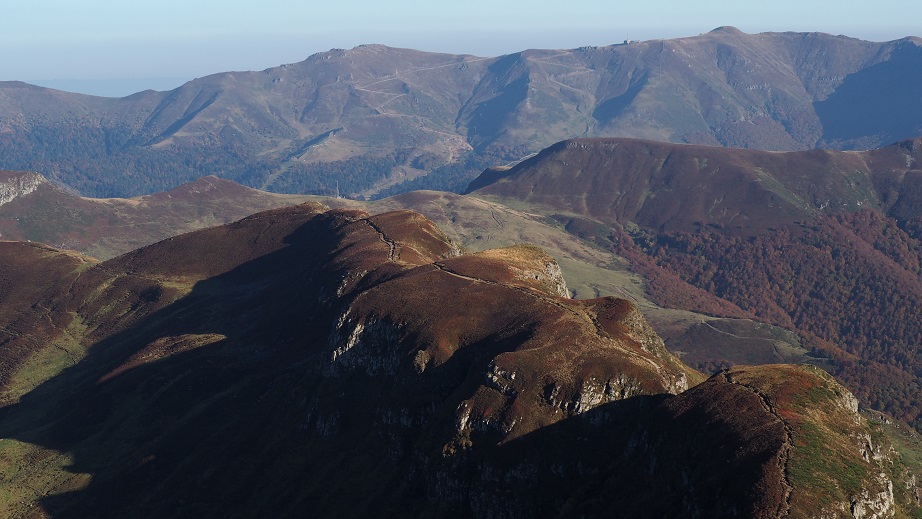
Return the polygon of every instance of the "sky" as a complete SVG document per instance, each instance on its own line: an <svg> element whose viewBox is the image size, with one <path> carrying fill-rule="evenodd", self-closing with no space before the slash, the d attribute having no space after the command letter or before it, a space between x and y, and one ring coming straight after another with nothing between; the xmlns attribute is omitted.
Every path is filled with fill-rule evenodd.
<svg viewBox="0 0 922 519"><path fill-rule="evenodd" d="M302 60L317 52L371 43L439 52L495 56L531 48L569 48L616 43L626 39L643 40L691 36L730 24L748 33L771 31L818 31L883 42L909 36L922 36L922 11L918 0L882 0L874 2L850 0L699 1L611 0L467 0L463 3L414 0L333 0L324 2L297 0L166 0L140 2L125 0L4 0L4 27L0 34L0 80L16 80L95 95L125 95L148 88L166 91L194 78L225 71L258 70Z"/></svg>

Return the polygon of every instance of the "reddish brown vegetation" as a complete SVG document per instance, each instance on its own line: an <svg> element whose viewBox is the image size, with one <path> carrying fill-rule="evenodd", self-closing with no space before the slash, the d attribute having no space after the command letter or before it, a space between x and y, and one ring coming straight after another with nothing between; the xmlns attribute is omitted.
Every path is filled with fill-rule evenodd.
<svg viewBox="0 0 922 519"><path fill-rule="evenodd" d="M826 374L807 366L774 365L755 367L738 367L718 374L681 395L663 400L641 432L634 435L627 453L598 472L565 512L566 517L642 517L731 516L769 518L789 516L807 517L836 508L858 497L858 488L885 491L887 484L876 479L874 462L862 459L862 445L851 438L865 434L866 426L858 422L848 406L848 394ZM652 502L635 498L648 495L658 496ZM713 477L724 472L734 474L730 479Z"/></svg>
<svg viewBox="0 0 922 519"><path fill-rule="evenodd" d="M57 312L48 307L48 298L55 294L66 293L79 275L81 268L92 264L93 260L75 254L58 251L44 245L16 242L0 242L0 317L0 387L7 383L22 363L41 345L48 341L58 332L57 328L64 328L71 322L71 316ZM5 399L0 395L0 403Z"/></svg>
<svg viewBox="0 0 922 519"><path fill-rule="evenodd" d="M646 290L652 300L665 307L686 309L708 315L727 317L749 318L754 316L751 311L744 310L729 300L716 296L680 278L677 274L658 264L655 259L650 257L622 230L614 228L612 232L613 249L615 253L629 260L634 271L643 276L646 282Z"/></svg>
<svg viewBox="0 0 922 519"><path fill-rule="evenodd" d="M922 380L922 362L913 345L922 343L922 281L917 274L922 254L918 239L899 227L895 221L869 211L819 219L811 226L761 234L751 238L729 237L715 232L667 233L656 236L646 253L661 267L680 277L683 281L736 304L768 322L807 333L821 340L812 342L820 354L838 358L838 375L867 405L883 409L921 426L918 396ZM653 292L663 305L686 307L683 300L665 292ZM838 353L839 347L850 355Z"/></svg>
<svg viewBox="0 0 922 519"><path fill-rule="evenodd" d="M922 427L922 360L916 346L922 342L922 179L915 165L922 161L922 141L916 138L873 151L848 153L825 151L774 153L617 139L566 141L511 169L477 193L527 202L565 222L587 221L566 227L573 233L610 245L646 278L648 291L657 304L720 316L753 317L798 332L815 353L838 361L837 376L860 397L864 404L889 411ZM604 236L588 220L611 227L610 236Z"/></svg>
<svg viewBox="0 0 922 519"><path fill-rule="evenodd" d="M874 163L870 153L850 153L819 150L781 153L687 145L628 139L576 139L556 144L535 157L519 164L499 176L488 174L493 183L479 188L476 194L526 202L558 213L578 215L606 223L635 224L647 230L692 232L705 226L734 235L749 235L810 218L817 210L826 209L830 212L874 206L880 193L874 188L900 191L901 185L890 178L907 169L904 147L892 146L876 151ZM889 165L898 158L903 158L903 168L890 171ZM878 162L888 169L875 169Z"/></svg>

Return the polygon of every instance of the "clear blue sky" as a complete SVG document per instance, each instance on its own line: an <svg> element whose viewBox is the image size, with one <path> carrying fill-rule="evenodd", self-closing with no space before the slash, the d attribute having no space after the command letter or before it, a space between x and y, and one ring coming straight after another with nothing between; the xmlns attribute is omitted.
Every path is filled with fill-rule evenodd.
<svg viewBox="0 0 922 519"><path fill-rule="evenodd" d="M603 45L629 38L640 40L696 35L722 25L732 25L751 33L767 31L821 31L875 41L885 41L922 33L922 12L919 0L883 0L875 2L844 0L776 0L772 2L709 1L531 0L527 1L469 0L463 3L414 0L369 1L363 0L298 1L294 0L167 0L139 2L123 0L5 0L3 10L4 27L0 34L0 80L47 81L61 79L81 79L87 85L104 80L130 80L132 92L146 85L164 90L192 78L228 70L257 70L305 59L311 54L333 48L350 48L365 42L434 51L492 56L530 48L570 48L586 45Z"/></svg>

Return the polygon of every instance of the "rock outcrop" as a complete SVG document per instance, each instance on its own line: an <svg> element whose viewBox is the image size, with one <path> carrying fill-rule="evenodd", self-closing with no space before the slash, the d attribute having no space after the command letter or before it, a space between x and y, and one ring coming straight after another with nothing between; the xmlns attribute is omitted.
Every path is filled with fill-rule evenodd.
<svg viewBox="0 0 922 519"><path fill-rule="evenodd" d="M16 198L26 195L35 191L40 185L49 183L41 175L33 173L5 172L0 171L0 206L10 202Z"/></svg>

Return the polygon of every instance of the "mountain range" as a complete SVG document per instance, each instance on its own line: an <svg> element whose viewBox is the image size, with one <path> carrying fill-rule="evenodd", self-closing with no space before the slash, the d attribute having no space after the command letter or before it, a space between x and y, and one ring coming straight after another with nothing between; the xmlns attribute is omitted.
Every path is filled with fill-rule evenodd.
<svg viewBox="0 0 922 519"><path fill-rule="evenodd" d="M0 304L1 464L8 515L21 515L37 503L49 517L123 516L137 510L168 516L336 515L505 516L723 515L733 511L742 517L911 515L921 504L914 477L922 467L922 442L899 422L918 423L918 372L912 347L920 258L916 139L867 152L804 151L780 153L625 139L581 139L559 143L512 168L488 169L471 186L471 196L421 191L371 203L332 198L255 214L240 221L155 241L169 227L157 226L129 240L127 231L146 218L187 220L190 230L259 206L296 202L209 176L165 193L128 200L91 200L63 191L37 174L6 172L0 185L0 229L18 238L75 236L86 250L109 251L107 261L26 241L1 242ZM507 246L530 238L554 254L533 246ZM680 359L714 373L709 379ZM859 409L858 402L897 417ZM389 211L372 217L363 207Z"/></svg>
<svg viewBox="0 0 922 519"><path fill-rule="evenodd" d="M912 316L919 314L920 213L917 163L922 145L915 139L867 152L806 151L781 153L620 139L563 141L511 169L490 169L471 185L477 198L430 192L410 193L368 204L334 198L316 199L332 206L377 211L408 209L424 213L465 249L475 251L534 242L549 251L561 265L573 296L583 299L612 295L629 298L639 307L672 349L693 366L708 372L738 364L808 361L832 372L865 404L919 426L918 390L922 386L916 353L912 347L920 333ZM6 237L63 245L106 259L186 230L236 219L249 212L306 200L263 193L217 178L206 178L165 193L132 200L93 200L68 194L33 174L8 174L0 189L9 201L0 206L0 232Z"/></svg>
<svg viewBox="0 0 922 519"><path fill-rule="evenodd" d="M922 517L922 250L922 38L876 43L817 33L745 33L723 26L701 36L564 50L530 50L499 57L456 56L369 45L317 54L298 64L199 78L169 92L144 91L121 99L84 96L14 82L0 83L0 516L9 517L662 517Z"/></svg>
<svg viewBox="0 0 922 519"><path fill-rule="evenodd" d="M922 134L918 85L922 68L922 40L912 37L881 44L818 33L743 33L729 26L695 37L566 50L529 50L498 57L439 54L369 45L315 54L302 62L255 72L232 72L199 78L169 92L144 91L124 98L103 98L66 93L15 82L0 83L0 169L34 171L90 197L133 196L167 190L208 173L271 191L376 196L421 188L460 189L484 167L516 161L558 141L575 137L632 137L678 142L773 150L874 148Z"/></svg>

